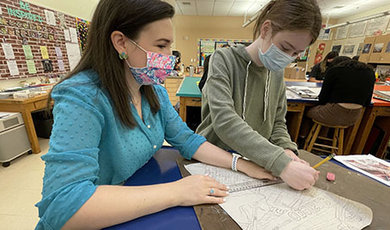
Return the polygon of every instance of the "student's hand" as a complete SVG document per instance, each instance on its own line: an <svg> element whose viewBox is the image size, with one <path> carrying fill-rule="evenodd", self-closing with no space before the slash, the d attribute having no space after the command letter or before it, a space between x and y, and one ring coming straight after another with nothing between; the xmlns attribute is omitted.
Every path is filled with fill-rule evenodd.
<svg viewBox="0 0 390 230"><path fill-rule="evenodd" d="M269 172L265 170L265 169L250 161L240 158L237 162L237 170L244 173L250 177L258 179L263 179L276 180L276 177L275 177Z"/></svg>
<svg viewBox="0 0 390 230"><path fill-rule="evenodd" d="M184 178L173 183L174 187L171 191L177 193L176 196L178 200L176 205L183 206L190 206L207 203L212 204L219 204L224 203L224 199L228 194L228 190L226 186L218 182L214 179L208 176L202 175L192 175Z"/></svg>
<svg viewBox="0 0 390 230"><path fill-rule="evenodd" d="M284 150L287 155L291 158L292 158L292 160L300 162L309 166L311 165L307 162L299 158L293 151L289 149L286 149Z"/></svg>
<svg viewBox="0 0 390 230"><path fill-rule="evenodd" d="M280 176L282 180L288 184L291 187L298 190L302 190L307 189L313 186L318 179L319 175L319 171L317 171L311 167L300 162L296 161L291 161L282 172Z"/></svg>

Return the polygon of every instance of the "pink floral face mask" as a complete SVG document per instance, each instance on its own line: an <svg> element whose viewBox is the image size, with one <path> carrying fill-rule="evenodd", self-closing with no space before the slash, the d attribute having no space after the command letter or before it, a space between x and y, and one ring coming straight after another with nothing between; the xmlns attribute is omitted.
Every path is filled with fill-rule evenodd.
<svg viewBox="0 0 390 230"><path fill-rule="evenodd" d="M137 82L141 85L153 85L162 84L166 78L166 77L170 75L174 68L176 56L172 55L167 55L160 53L151 52L147 51L136 43L131 40L130 41L147 54L147 66L138 68L139 67L132 67L126 59L126 61L133 76Z"/></svg>

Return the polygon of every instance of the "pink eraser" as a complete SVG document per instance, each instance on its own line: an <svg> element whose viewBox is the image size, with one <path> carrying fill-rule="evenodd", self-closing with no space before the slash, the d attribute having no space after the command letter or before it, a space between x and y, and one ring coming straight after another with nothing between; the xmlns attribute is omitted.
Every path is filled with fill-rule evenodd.
<svg viewBox="0 0 390 230"><path fill-rule="evenodd" d="M328 172L326 177L328 181L334 181L335 179L335 174Z"/></svg>

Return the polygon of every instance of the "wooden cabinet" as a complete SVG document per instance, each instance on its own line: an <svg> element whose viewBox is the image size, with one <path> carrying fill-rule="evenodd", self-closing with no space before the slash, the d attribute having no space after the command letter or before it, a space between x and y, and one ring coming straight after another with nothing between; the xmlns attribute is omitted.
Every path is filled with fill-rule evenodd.
<svg viewBox="0 0 390 230"><path fill-rule="evenodd" d="M175 77L173 78L167 78L165 81L164 85L168 93L170 101L174 107L178 101L179 103L179 97L176 96L176 93L183 79L184 78L179 78Z"/></svg>

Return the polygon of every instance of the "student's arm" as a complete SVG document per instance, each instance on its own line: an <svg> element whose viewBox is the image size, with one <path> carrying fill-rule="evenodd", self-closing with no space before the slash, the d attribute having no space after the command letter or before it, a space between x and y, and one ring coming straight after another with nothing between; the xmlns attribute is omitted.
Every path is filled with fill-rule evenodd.
<svg viewBox="0 0 390 230"><path fill-rule="evenodd" d="M293 141L292 143L291 138L287 130L286 119L287 107L286 88L284 83L283 81L283 86L280 91L279 94L278 107L275 116L275 120L273 128L270 139L271 143L272 143L283 148L284 149L289 149L297 153L298 151L297 146Z"/></svg>
<svg viewBox="0 0 390 230"><path fill-rule="evenodd" d="M231 168L232 160L232 154L231 154L212 144L208 142L204 142L199 148L193 156L193 158L204 163L221 167L226 168ZM276 179L272 175L263 168L252 162L244 159L240 157L237 162L237 170L246 174L251 177L259 179Z"/></svg>

